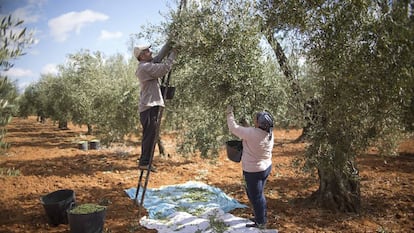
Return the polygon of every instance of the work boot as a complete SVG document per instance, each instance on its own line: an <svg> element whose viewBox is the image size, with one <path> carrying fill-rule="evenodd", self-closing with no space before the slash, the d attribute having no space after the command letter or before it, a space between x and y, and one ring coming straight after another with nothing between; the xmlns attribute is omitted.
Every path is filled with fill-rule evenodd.
<svg viewBox="0 0 414 233"><path fill-rule="evenodd" d="M266 228L265 224L262 224L252 223L250 224L246 224L246 227L249 228L253 228L266 229Z"/></svg>

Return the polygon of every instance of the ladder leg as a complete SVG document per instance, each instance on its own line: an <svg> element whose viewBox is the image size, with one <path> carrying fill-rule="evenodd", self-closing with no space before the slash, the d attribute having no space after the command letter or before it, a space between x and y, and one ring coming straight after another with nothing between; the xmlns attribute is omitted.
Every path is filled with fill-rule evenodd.
<svg viewBox="0 0 414 233"><path fill-rule="evenodd" d="M152 163L154 155L155 147L157 142L157 138L159 137L161 121L163 109L163 107L159 107L157 119L156 130L156 136L151 149L150 162L149 160L148 168L146 173L145 182L143 187L143 191L141 196L141 200L139 204L138 217L140 220L141 216L141 209L144 203L145 194L146 192L150 174L152 167ZM144 171L145 170L141 170L141 172L137 188L135 199L136 200L138 195L139 189L140 189Z"/></svg>
<svg viewBox="0 0 414 233"><path fill-rule="evenodd" d="M140 190L142 180L144 171L142 169L141 171L138 182L136 190L136 192L134 200L136 204L140 204L137 202L139 192Z"/></svg>
<svg viewBox="0 0 414 233"><path fill-rule="evenodd" d="M144 184L142 193L140 202L139 206L138 215L138 219L142 218L141 217L141 208L143 207L145 195L147 188L150 172L150 170L147 170L146 175L145 182ZM141 171L141 174L145 172L143 171Z"/></svg>

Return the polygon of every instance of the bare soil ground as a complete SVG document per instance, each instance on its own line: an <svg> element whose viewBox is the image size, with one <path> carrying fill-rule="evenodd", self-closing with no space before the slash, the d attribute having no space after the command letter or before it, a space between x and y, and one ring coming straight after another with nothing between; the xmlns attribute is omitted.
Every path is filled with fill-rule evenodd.
<svg viewBox="0 0 414 233"><path fill-rule="evenodd" d="M15 118L9 126L6 141L10 143L11 147L6 154L0 156L0 232L69 232L69 226L63 224L56 227L50 226L40 200L41 196L60 189L71 189L75 191L77 204L88 203L100 203L108 206L105 222L105 232L157 232L140 227L138 217L138 207L125 195L124 190L137 185L138 174L136 163L140 149L138 140L131 138L132 145L119 145L108 148L84 151L77 148L77 141L92 138L84 136L86 128L69 125L69 130L58 130L56 125L48 121L44 124L38 123L34 117L26 119ZM373 150L357 159L361 177L362 209L360 214L334 213L304 205L302 200L310 195L318 186L316 178L300 172L290 163L304 152L306 144L293 142L300 134L300 130L276 130L275 146L273 154L273 170L266 187L266 194L268 205L269 228L277 229L281 232L414 232L414 138L401 144L399 157L380 158ZM175 152L174 135L161 135L170 157L160 157L156 151L155 162L158 169L158 173L151 173L148 188L155 188L165 185L178 184L193 180L201 181L220 188L242 203L249 205L242 184L240 164L229 161L223 148L217 160L206 161L198 157L184 158ZM248 218L252 216L251 208L233 210L236 216Z"/></svg>

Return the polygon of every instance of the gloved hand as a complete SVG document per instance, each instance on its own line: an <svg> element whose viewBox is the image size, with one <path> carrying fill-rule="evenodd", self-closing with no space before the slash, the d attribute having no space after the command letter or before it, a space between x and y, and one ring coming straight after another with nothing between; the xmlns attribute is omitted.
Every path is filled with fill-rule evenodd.
<svg viewBox="0 0 414 233"><path fill-rule="evenodd" d="M180 43L178 39L171 40L171 44L170 42L171 47L177 50L181 50L184 46L183 47L182 43Z"/></svg>

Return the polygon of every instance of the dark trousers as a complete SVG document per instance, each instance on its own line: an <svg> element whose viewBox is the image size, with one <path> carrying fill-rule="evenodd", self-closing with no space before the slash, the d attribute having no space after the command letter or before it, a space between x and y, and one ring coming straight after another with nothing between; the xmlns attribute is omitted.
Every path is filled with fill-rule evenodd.
<svg viewBox="0 0 414 233"><path fill-rule="evenodd" d="M139 161L139 165L148 165L151 157L153 155L153 151L155 143L157 131L157 125L158 115L160 108L158 105L140 113L140 120L143 130L142 137L141 152L141 156Z"/></svg>
<svg viewBox="0 0 414 233"><path fill-rule="evenodd" d="M247 172L243 171L244 179L246 183L246 190L248 198L254 209L255 221L258 224L266 224L267 220L267 214L266 199L264 193L264 189L266 181L271 171L272 167L271 165L267 169L261 172Z"/></svg>

